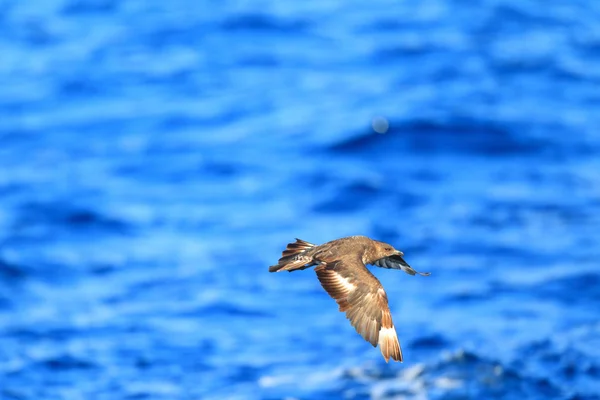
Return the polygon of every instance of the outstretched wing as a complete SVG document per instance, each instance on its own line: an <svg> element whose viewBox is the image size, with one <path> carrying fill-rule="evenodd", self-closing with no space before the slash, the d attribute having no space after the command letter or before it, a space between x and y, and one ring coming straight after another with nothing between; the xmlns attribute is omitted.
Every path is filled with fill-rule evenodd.
<svg viewBox="0 0 600 400"><path fill-rule="evenodd" d="M429 276L430 274L429 272L423 273L415 270L405 261L401 255L391 255L393 256L384 257L372 263L377 266L382 268L393 269L400 269L408 274L412 275L419 274L423 276Z"/></svg>
<svg viewBox="0 0 600 400"><path fill-rule="evenodd" d="M390 357L397 361L402 361L402 353L388 305L387 296L380 282L366 268L360 260L352 261L344 260L328 264L321 264L315 270L321 284L331 297L335 299L339 306L339 310L346 313L346 316L360 335L374 346L379 345L383 356L388 363Z"/></svg>

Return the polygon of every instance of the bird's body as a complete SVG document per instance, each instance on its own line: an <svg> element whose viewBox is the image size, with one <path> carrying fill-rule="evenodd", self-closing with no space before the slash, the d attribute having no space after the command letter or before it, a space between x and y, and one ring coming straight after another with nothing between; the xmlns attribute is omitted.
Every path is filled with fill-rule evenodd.
<svg viewBox="0 0 600 400"><path fill-rule="evenodd" d="M338 303L340 311L344 312L359 334L374 346L378 344L386 362L391 358L397 361L402 361L402 353L388 306L387 296L381 284L373 274L366 268L366 264L372 264L385 268L401 269L412 275L418 273L407 264L402 257L403 253L394 249L391 245L362 236L352 236L331 241L318 246L298 239L288 245L277 265L271 266L268 271L273 272L302 270L314 266L317 276L323 287Z"/></svg>

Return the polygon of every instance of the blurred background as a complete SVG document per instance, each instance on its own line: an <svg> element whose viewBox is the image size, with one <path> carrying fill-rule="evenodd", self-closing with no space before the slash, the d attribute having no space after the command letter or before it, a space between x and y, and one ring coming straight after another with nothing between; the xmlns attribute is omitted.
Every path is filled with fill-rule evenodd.
<svg viewBox="0 0 600 400"><path fill-rule="evenodd" d="M442 0L308 1L0 0L0 399L537 399L598 399L600 391L600 233L600 5L592 1ZM386 364L378 351L358 336L310 270L287 274L268 274L287 243L297 237L317 244L356 233L393 243L416 270L433 272L430 277L412 277L395 270L373 270L386 289L406 362Z"/></svg>

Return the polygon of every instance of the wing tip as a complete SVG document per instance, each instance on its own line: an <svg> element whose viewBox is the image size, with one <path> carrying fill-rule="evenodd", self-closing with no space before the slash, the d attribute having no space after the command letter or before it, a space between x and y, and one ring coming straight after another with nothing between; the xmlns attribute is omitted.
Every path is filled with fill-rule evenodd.
<svg viewBox="0 0 600 400"><path fill-rule="evenodd" d="M395 329L392 325L391 327L387 328L382 327L379 333L379 344L381 352L383 356L388 364L390 357L395 361L403 362L403 357L402 353Z"/></svg>

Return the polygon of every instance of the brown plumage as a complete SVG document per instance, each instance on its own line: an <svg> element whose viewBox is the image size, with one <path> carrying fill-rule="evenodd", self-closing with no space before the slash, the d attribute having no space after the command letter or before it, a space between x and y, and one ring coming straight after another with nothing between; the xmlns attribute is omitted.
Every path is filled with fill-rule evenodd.
<svg viewBox="0 0 600 400"><path fill-rule="evenodd" d="M372 264L384 268L402 269L409 274L429 275L429 273L420 273L411 268L402 258L403 253L395 249L391 245L362 236L352 236L331 241L321 245L317 245L298 239L293 243L288 244L277 265L271 266L268 271L273 272L302 270L316 265L315 271L321 284L330 296L336 300L340 311L345 312L352 325L362 337L375 347L379 344L383 356L388 363L390 357L397 361L402 361L402 353L388 305L387 296L381 284L373 274L366 268L366 264Z"/></svg>

